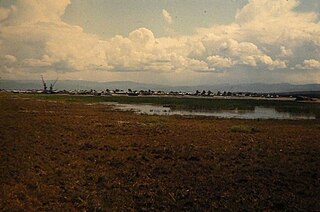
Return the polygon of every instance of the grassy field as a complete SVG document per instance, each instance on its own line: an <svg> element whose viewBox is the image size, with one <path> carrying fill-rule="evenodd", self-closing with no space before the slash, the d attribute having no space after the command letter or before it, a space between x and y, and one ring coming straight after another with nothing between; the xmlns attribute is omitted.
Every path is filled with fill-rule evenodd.
<svg viewBox="0 0 320 212"><path fill-rule="evenodd" d="M111 106L99 104L85 104L89 102L99 102L104 99L142 102L160 100L156 98L116 98L53 96L37 96L30 98L26 95L0 94L0 211L240 211L320 211L320 169L319 120L255 120L221 119L210 117L159 116L139 115L129 112L115 111ZM56 101L38 101L40 97ZM162 99L168 101L181 101L177 99Z"/></svg>
<svg viewBox="0 0 320 212"><path fill-rule="evenodd" d="M30 96L34 98L57 101L78 102L96 103L103 102L116 102L122 104L144 104L167 105L171 106L177 109L192 110L204 110L208 111L212 110L231 110L235 109L242 110L254 110L255 106L269 107L273 107L276 111L281 112L289 112L295 114L314 114L316 118L320 118L320 104L316 104L310 103L289 101L271 100L264 100L242 99L225 99L203 98L188 98L166 97L143 97L113 96L108 97L92 96L82 96L60 95L51 95L39 94L37 95L23 95L26 96Z"/></svg>

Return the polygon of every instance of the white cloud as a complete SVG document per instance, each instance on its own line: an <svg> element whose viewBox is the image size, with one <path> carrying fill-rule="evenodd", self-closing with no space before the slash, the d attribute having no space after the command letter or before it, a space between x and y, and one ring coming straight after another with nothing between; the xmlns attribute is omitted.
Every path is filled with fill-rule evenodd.
<svg viewBox="0 0 320 212"><path fill-rule="evenodd" d="M240 28L237 32L240 39L247 39L254 40L263 44L285 44L289 47L296 47L306 41L313 42L318 46L320 43L320 27L317 23L318 16L319 14L311 12L307 13L300 13L293 11L299 4L299 0L251 0L246 6L237 13L236 18L236 23L240 25Z"/></svg>
<svg viewBox="0 0 320 212"><path fill-rule="evenodd" d="M233 39L230 39L223 41L223 38L221 38L218 45L214 46L206 45L206 49L210 49L209 53L210 52L221 55L224 55L228 57L219 56L215 56L215 55L207 57L207 59L211 66L216 66L214 67L220 66L220 68L226 67L224 68L240 65L244 65L250 67L260 67L260 68L272 70L276 68L283 69L281 68L286 68L285 62L278 59L275 60L265 53L254 44L249 42L239 42ZM209 42L206 40L206 44Z"/></svg>
<svg viewBox="0 0 320 212"><path fill-rule="evenodd" d="M234 23L227 25L218 25L208 28L199 28L197 31L199 35L203 37L203 42L208 53L212 55L222 55L231 58L235 65L244 65L271 70L276 69L284 69L294 67L303 58L307 60L311 57L315 58L319 58L320 52L320 26L317 21L320 15L312 12L306 13L300 13L293 10L299 5L299 0L286 1L288 0L250 0L246 6L237 12L236 19Z"/></svg>
<svg viewBox="0 0 320 212"><path fill-rule="evenodd" d="M304 60L304 68L309 69L320 70L320 60L311 59L309 60Z"/></svg>
<svg viewBox="0 0 320 212"><path fill-rule="evenodd" d="M16 4L12 8L11 13L8 19L4 23L4 25L17 25L24 24L28 23L28 24L40 22L56 22L61 21L61 17L64 13L66 8L70 3L70 0L63 0L55 1L51 0L47 1L29 0L17 0Z"/></svg>
<svg viewBox="0 0 320 212"><path fill-rule="evenodd" d="M294 55L293 54L292 50L285 47L286 46L281 46L280 49L280 55L278 56L282 57L286 57Z"/></svg>
<svg viewBox="0 0 320 212"><path fill-rule="evenodd" d="M291 1L283 0L249 0L249 3L236 13L236 22L241 24L251 22L256 22L261 21L259 22L264 23L266 20L263 18L268 17L272 19L276 19L283 16L288 16L286 15L291 14L292 9L298 6L299 2L298 0L289 0Z"/></svg>
<svg viewBox="0 0 320 212"><path fill-rule="evenodd" d="M140 28L136 30L135 30L129 34L129 37L128 37L133 43L135 45L138 47L145 48L151 48L154 46L155 42L155 38L153 34L153 32L148 29L144 28Z"/></svg>
<svg viewBox="0 0 320 212"><path fill-rule="evenodd" d="M210 66L215 67L224 68L228 68L232 66L233 64L232 60L229 58L223 57L218 55L215 55L207 57L207 60Z"/></svg>
<svg viewBox="0 0 320 212"><path fill-rule="evenodd" d="M320 40L320 26L318 22L318 14L312 13L300 13L293 10L299 4L299 0L250 0L246 6L237 12L234 23L226 25L217 25L207 28L199 28L193 36L184 36L156 37L152 31L143 27L132 31L127 37L118 35L108 39L102 39L95 35L85 33L81 27L68 24L60 20L66 8L70 4L69 0L54 1L18 0L16 4L9 8L0 8L0 55L5 55L0 58L0 68L30 72L43 72L52 70L65 72L97 70L111 72L140 72L180 73L184 71L207 72L212 72L216 73L221 70L231 71L240 69L269 70L287 70L298 67L298 63L303 63L304 68L319 70ZM173 23L171 15L164 9L161 14L168 25Z"/></svg>
<svg viewBox="0 0 320 212"><path fill-rule="evenodd" d="M165 23L172 24L173 21L171 16L169 12L167 10L163 9L162 12L163 19L167 22Z"/></svg>

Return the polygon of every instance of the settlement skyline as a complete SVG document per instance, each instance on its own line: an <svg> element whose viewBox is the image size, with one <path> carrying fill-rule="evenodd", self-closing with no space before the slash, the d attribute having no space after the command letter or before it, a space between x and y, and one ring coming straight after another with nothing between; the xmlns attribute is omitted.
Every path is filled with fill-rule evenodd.
<svg viewBox="0 0 320 212"><path fill-rule="evenodd" d="M128 0L110 1L94 0L90 1L70 0L48 0L44 1L28 0L1 0L0 5L0 71L2 79L22 80L29 79L38 80L42 74L48 79L54 79L58 74L60 79L102 81L130 81L174 85L194 85L216 83L228 83L232 84L265 82L270 83L286 82L295 84L320 83L320 2L316 0L229 0L225 1L211 0L194 1L190 0L147 0Z"/></svg>

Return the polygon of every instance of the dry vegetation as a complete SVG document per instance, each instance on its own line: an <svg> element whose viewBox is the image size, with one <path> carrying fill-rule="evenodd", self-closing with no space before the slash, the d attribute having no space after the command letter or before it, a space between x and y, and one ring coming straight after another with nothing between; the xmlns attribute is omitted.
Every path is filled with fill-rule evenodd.
<svg viewBox="0 0 320 212"><path fill-rule="evenodd" d="M0 211L25 210L87 210L92 211L107 210L124 211L128 210L149 211L210 211L215 209L246 210L320 210L320 141L319 120L292 121L260 120L233 120L196 117L167 117L136 115L129 112L118 112L105 105L88 105L81 103L54 102L32 99L26 99L12 95L1 93L0 98L1 116L0 129Z"/></svg>

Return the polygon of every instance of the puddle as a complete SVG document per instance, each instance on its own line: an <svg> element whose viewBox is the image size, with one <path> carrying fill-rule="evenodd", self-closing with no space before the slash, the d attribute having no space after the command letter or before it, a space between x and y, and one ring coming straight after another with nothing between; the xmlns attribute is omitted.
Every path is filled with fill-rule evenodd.
<svg viewBox="0 0 320 212"><path fill-rule="evenodd" d="M226 118L249 119L287 119L291 120L306 119L315 119L315 115L311 114L305 114L303 113L299 114L287 112L279 112L274 108L256 106L253 110L227 110L209 111L189 110L185 110L171 109L170 107L166 107L154 105L146 104L128 104L108 103L104 104L113 105L117 110L126 111L132 111L137 114L158 115L170 115L193 116L209 116L221 118Z"/></svg>

